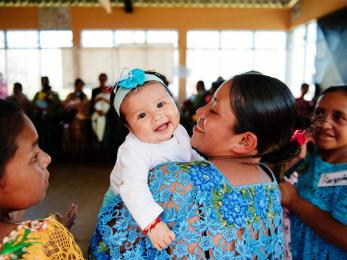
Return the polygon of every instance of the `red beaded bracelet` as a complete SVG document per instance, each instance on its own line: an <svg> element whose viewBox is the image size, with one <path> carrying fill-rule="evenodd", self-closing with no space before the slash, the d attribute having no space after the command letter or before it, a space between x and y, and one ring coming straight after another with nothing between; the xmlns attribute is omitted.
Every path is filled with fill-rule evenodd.
<svg viewBox="0 0 347 260"><path fill-rule="evenodd" d="M147 235L149 231L150 232L153 228L154 229L157 224L163 220L159 217L157 217L154 222L154 223L151 224L149 228L146 228L143 232L144 235Z"/></svg>

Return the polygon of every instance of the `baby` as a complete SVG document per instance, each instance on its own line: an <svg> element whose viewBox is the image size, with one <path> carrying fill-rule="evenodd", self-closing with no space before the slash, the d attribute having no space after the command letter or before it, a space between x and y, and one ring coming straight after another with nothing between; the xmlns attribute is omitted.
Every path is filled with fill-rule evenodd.
<svg viewBox="0 0 347 260"><path fill-rule="evenodd" d="M159 164L167 162L189 162L203 159L191 146L189 136L184 128L179 124L180 118L178 109L167 88L164 77L159 73L137 69L133 69L124 77L117 82L113 90L114 99L113 104L117 113L123 120L126 126L130 131L123 144L119 147L117 160L110 177L111 187L114 194L119 194L133 217L144 233L148 235L154 247L161 250L166 247L175 239L175 235L161 219L160 215L163 211L162 207L155 202L148 186L148 173L150 169Z"/></svg>

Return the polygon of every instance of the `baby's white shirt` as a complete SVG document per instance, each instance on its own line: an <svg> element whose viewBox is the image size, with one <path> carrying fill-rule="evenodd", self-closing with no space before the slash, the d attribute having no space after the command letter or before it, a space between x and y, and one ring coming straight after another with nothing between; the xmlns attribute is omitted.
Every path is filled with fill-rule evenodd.
<svg viewBox="0 0 347 260"><path fill-rule="evenodd" d="M110 184L112 191L116 194L120 194L124 203L139 226L143 230L163 212L162 207L155 202L148 186L148 171L158 164L169 162L181 162L198 161L205 160L191 146L190 137L182 125L179 125L170 140L156 144L146 143L139 140L133 133L129 133L123 143L118 150L116 163L111 173L110 180Z"/></svg>

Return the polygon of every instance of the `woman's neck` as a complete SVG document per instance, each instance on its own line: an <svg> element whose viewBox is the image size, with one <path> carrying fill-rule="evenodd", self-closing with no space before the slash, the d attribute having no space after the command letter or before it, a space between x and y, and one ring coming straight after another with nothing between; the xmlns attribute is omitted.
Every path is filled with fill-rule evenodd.
<svg viewBox="0 0 347 260"><path fill-rule="evenodd" d="M342 147L342 148L331 150L324 150L320 149L319 152L320 157L323 161L336 164L341 163L346 163L347 161L347 147Z"/></svg>
<svg viewBox="0 0 347 260"><path fill-rule="evenodd" d="M259 163L260 159L259 157L245 156L208 156L208 160L212 162L226 162L234 164L257 165Z"/></svg>
<svg viewBox="0 0 347 260"><path fill-rule="evenodd" d="M209 161L218 169L233 186L237 186L270 182L271 180L265 172L258 166L260 159L261 158L247 157L242 158L238 157L225 157L218 156L216 157L209 157Z"/></svg>

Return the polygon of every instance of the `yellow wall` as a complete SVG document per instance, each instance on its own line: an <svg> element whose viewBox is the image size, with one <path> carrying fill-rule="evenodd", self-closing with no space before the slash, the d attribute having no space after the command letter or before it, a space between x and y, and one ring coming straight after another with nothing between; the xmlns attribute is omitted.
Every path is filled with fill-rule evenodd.
<svg viewBox="0 0 347 260"><path fill-rule="evenodd" d="M35 7L21 8L12 8L0 7L0 29L30 29L37 28L38 26L37 8Z"/></svg>
<svg viewBox="0 0 347 260"><path fill-rule="evenodd" d="M278 29L282 30L289 27L289 11L285 9L259 9L221 8L135 8L133 13L125 13L123 8L113 8L111 14L107 14L102 8L94 7L87 8L79 7L71 7L71 13L72 29L99 28L161 28L184 29L192 28L197 29ZM4 7L0 7L0 29L27 28L38 28L37 7L28 8L20 7L16 8Z"/></svg>
<svg viewBox="0 0 347 260"><path fill-rule="evenodd" d="M344 7L347 6L347 1L345 0L299 0L300 12L296 15L291 14L291 27L294 27L307 22L313 19L315 19L323 16L334 11Z"/></svg>

